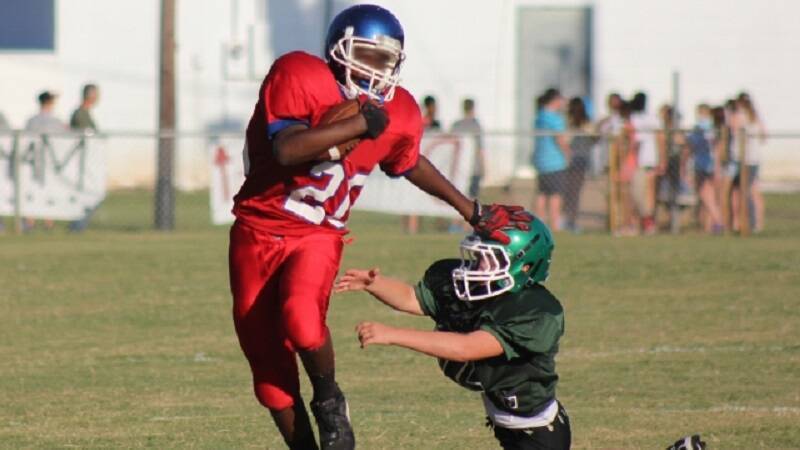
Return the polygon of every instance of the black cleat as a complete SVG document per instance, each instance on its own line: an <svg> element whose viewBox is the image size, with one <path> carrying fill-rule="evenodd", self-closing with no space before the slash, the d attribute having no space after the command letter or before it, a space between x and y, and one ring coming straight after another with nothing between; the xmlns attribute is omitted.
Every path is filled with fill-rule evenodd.
<svg viewBox="0 0 800 450"><path fill-rule="evenodd" d="M349 416L349 408L346 399L340 391L335 397L320 402L312 401L310 406L318 424L320 445L322 450L353 450L355 447L355 439Z"/></svg>

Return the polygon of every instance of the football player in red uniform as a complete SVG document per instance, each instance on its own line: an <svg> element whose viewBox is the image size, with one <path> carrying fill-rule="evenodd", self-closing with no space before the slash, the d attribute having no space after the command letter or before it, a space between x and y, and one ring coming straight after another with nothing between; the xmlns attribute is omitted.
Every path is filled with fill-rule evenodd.
<svg viewBox="0 0 800 450"><path fill-rule="evenodd" d="M357 5L343 11L331 22L326 41L327 61L302 52L290 52L275 61L260 88L259 98L246 131L246 179L234 202L236 220L230 231L229 263L235 328L243 351L251 367L256 397L270 412L288 446L293 449L318 449L300 392L296 353L300 358L314 388L311 408L317 421L322 449L352 449L355 444L346 401L334 378L334 352L326 320L329 298L340 260L349 210L376 164L390 176L403 176L421 189L449 203L483 235L503 241L507 237L499 230L509 224L523 227L531 220L520 208L497 205L486 206L465 197L418 152L423 122L414 98L398 84L400 68L405 58L403 29L391 12L374 5ZM324 114L349 99L358 99L360 107L351 116L321 124Z"/></svg>

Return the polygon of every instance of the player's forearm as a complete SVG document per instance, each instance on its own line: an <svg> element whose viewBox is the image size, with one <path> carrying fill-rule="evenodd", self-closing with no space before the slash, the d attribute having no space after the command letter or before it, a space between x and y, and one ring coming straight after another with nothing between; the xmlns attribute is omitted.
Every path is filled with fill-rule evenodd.
<svg viewBox="0 0 800 450"><path fill-rule="evenodd" d="M493 337L484 331L479 331L471 333L461 333L437 331L426 331L402 328L392 328L389 339L390 345L403 347L435 357L460 362L479 360L502 354L502 347ZM481 334L476 337L486 340L487 336L494 342L475 342L476 333Z"/></svg>
<svg viewBox="0 0 800 450"><path fill-rule="evenodd" d="M330 148L364 134L367 129L363 115L359 114L347 119L333 123L313 128L308 128L301 125L287 127L276 135L273 145L273 152L278 163L282 165L294 165L318 159L325 156Z"/></svg>
<svg viewBox="0 0 800 450"><path fill-rule="evenodd" d="M440 199L446 202L452 206L467 220L471 218L474 206L472 201L456 189L425 157L421 155L417 166L405 177L423 191Z"/></svg>
<svg viewBox="0 0 800 450"><path fill-rule="evenodd" d="M388 306L396 310L416 315L424 315L413 287L401 281L381 276L377 276L373 282L364 289L377 299Z"/></svg>

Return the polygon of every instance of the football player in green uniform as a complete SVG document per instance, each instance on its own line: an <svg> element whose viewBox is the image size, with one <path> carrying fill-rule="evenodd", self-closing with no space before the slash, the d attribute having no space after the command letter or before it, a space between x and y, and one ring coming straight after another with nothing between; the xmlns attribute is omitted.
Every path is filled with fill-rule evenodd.
<svg viewBox="0 0 800 450"><path fill-rule="evenodd" d="M336 292L364 290L388 306L410 314L430 316L436 323L434 332L400 328L373 322L362 322L356 328L362 347L373 345L393 345L407 348L438 358L440 368L446 376L467 389L481 392L485 410L496 437L503 449L568 449L572 440L568 415L556 398L557 375L554 360L564 328L564 313L560 301L541 284L548 276L554 242L549 229L539 219L532 219L529 230L508 229L510 244L503 244L470 234L460 243L461 258L440 260L432 264L416 286L382 276L377 268L369 270L350 269L335 283Z"/></svg>

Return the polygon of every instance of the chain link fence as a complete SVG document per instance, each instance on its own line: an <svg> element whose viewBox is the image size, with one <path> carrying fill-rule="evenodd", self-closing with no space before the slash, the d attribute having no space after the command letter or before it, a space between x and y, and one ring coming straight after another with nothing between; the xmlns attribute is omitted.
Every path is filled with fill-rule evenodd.
<svg viewBox="0 0 800 450"><path fill-rule="evenodd" d="M478 142L468 150L475 153L459 163L464 154L455 155L445 167L438 167L446 176L470 180L459 188L483 201L519 204L535 212L557 230L631 235L691 231L747 234L764 228L764 189L796 188L800 182L800 152L793 151L800 142L800 135L787 133L758 136L724 130L698 135L697 130L650 130L659 150L656 164L644 166L637 159L638 145L626 134L563 133L569 147L561 167L537 171L536 140L559 137L552 133L485 132L482 136L460 136ZM186 230L207 228L230 219L228 201L237 192L242 175L242 134L168 133L39 134L22 131L0 131L0 223L6 232L30 232L61 226L77 232L85 229L135 231L159 228ZM174 145L174 171L158 174L159 146ZM423 229L463 231L466 227L457 221L423 218ZM754 161L747 153L765 139L782 146L778 156L761 150L761 161ZM454 135L429 135L423 143L423 155L428 141L453 139Z"/></svg>

